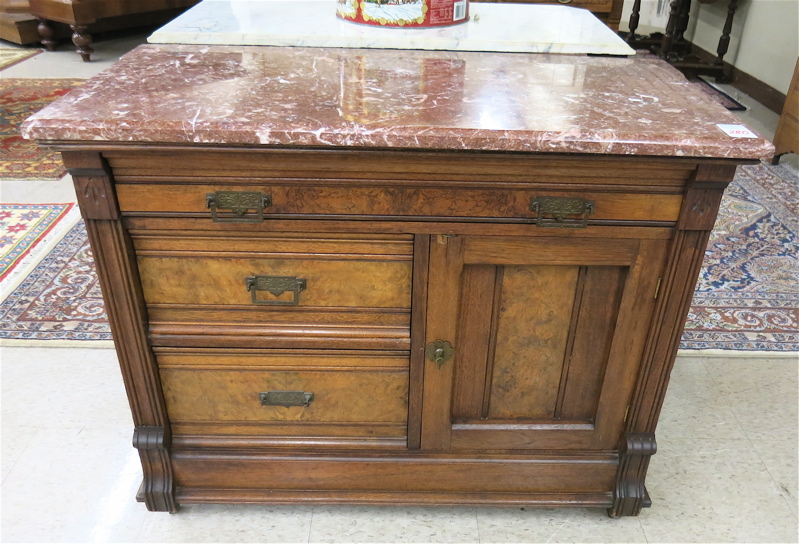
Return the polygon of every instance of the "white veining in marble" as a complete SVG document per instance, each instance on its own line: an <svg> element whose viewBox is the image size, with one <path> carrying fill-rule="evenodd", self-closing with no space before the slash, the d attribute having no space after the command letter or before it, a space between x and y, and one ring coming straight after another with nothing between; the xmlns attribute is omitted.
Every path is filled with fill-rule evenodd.
<svg viewBox="0 0 799 544"><path fill-rule="evenodd" d="M242 144L258 145L467 150L734 158L751 159L772 157L774 147L764 139L732 139L716 126L737 120L726 109L694 90L680 73L661 60L570 55L368 49L152 44L139 47L107 71L30 117L21 128L23 137L40 140Z"/></svg>
<svg viewBox="0 0 799 544"><path fill-rule="evenodd" d="M220 45L253 45L360 48L584 54L631 55L635 52L588 10L568 6L476 3L470 4L470 20L462 24L440 28L382 28L343 21L335 17L336 0L205 0L157 31L149 39L149 43L166 43Z"/></svg>

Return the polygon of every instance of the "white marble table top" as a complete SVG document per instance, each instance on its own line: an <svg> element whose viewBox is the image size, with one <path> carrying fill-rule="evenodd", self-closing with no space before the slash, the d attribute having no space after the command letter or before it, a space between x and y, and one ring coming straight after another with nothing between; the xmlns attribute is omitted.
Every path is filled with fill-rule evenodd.
<svg viewBox="0 0 799 544"><path fill-rule="evenodd" d="M470 21L449 27L408 29L374 27L340 20L336 16L336 0L204 0L193 8L155 32L149 39L150 43L175 44L302 46L313 47L443 50L579 54L633 55L634 51L588 10L558 5L470 3Z"/></svg>

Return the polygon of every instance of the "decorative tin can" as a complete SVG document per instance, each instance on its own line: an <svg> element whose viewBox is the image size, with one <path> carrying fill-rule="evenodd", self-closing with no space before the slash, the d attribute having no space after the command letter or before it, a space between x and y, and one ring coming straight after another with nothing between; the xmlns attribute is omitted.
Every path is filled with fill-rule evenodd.
<svg viewBox="0 0 799 544"><path fill-rule="evenodd" d="M468 6L469 0L338 0L337 17L348 21L376 26L393 27L435 27L453 25L468 21Z"/></svg>

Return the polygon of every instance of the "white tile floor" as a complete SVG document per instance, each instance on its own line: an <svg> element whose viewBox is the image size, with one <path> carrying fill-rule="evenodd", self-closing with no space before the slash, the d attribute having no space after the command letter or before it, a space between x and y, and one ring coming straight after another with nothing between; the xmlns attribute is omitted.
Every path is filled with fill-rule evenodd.
<svg viewBox="0 0 799 544"><path fill-rule="evenodd" d="M0 349L1 409L0 538L4 542L660 542L798 542L797 505L799 486L797 443L799 436L799 355L734 357L680 356L677 361L658 430L658 452L651 461L647 485L654 504L637 518L608 519L602 510L283 506L185 505L177 515L148 512L133 499L140 481L139 458L131 446L132 422L113 349L6 347ZM97 43L96 62L84 65L69 47L56 53L45 53L1 72L0 77L88 77L111 64L118 55L144 40L141 36ZM69 182L16 182L0 180L0 196L4 202L69 201L75 197ZM745 96L735 97L752 109L741 116L745 123L768 137L773 136L777 116ZM796 154L782 160L796 170Z"/></svg>

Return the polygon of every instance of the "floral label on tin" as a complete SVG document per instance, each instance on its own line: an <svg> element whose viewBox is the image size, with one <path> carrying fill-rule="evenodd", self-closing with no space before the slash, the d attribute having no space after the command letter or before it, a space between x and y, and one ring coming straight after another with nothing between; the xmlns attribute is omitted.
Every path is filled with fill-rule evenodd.
<svg viewBox="0 0 799 544"><path fill-rule="evenodd" d="M358 0L338 0L337 9L337 15L342 18L349 19L354 19L357 14L357 10Z"/></svg>
<svg viewBox="0 0 799 544"><path fill-rule="evenodd" d="M346 20L375 26L398 27L420 27L443 26L465 22L468 18L468 0L338 0L337 9L337 16Z"/></svg>
<svg viewBox="0 0 799 544"><path fill-rule="evenodd" d="M391 25L404 26L410 24L423 24L428 8L425 0L361 0L362 16L365 21L374 21L384 25Z"/></svg>

